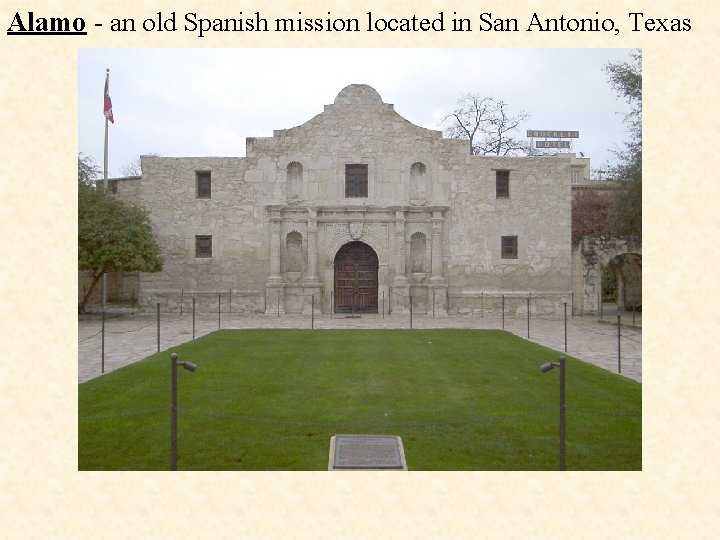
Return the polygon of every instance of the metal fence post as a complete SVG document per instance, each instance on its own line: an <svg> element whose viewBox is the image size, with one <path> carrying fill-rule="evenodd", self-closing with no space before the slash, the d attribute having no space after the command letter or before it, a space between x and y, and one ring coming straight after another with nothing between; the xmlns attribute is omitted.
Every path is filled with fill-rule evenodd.
<svg viewBox="0 0 720 540"><path fill-rule="evenodd" d="M104 373L105 355L105 311L103 308L102 313L102 323L101 332L102 336L101 341L101 373Z"/></svg>
<svg viewBox="0 0 720 540"><path fill-rule="evenodd" d="M230 316L232 312L232 291L233 290L229 289L229 312Z"/></svg>
<svg viewBox="0 0 720 540"><path fill-rule="evenodd" d="M171 441L171 460L170 467L173 471L177 470L177 361L177 355L172 352L170 365L171 371L171 435L170 433Z"/></svg>
<svg viewBox="0 0 720 540"><path fill-rule="evenodd" d="M481 318L485 317L484 316L484 292L481 291Z"/></svg>
<svg viewBox="0 0 720 540"><path fill-rule="evenodd" d="M311 295L312 300L311 307L311 329L314 329L314 309L315 311L314 304L314 295L315 294Z"/></svg>
<svg viewBox="0 0 720 540"><path fill-rule="evenodd" d="M617 347L618 369L618 373L621 374L621 316L617 314Z"/></svg>
<svg viewBox="0 0 720 540"><path fill-rule="evenodd" d="M567 302L565 302L564 305L564 352L567 352Z"/></svg>
<svg viewBox="0 0 720 540"><path fill-rule="evenodd" d="M382 317L384 320L385 316L385 298L384 291L382 291Z"/></svg>
<svg viewBox="0 0 720 540"><path fill-rule="evenodd" d="M280 290L278 290L277 299L277 315L279 318L280 314Z"/></svg>
<svg viewBox="0 0 720 540"><path fill-rule="evenodd" d="M157 352L160 352L160 303L157 303Z"/></svg>
<svg viewBox="0 0 720 540"><path fill-rule="evenodd" d="M333 291L331 291L330 300L330 309L331 319L333 318L334 310L334 295Z"/></svg>
<svg viewBox="0 0 720 540"><path fill-rule="evenodd" d="M562 355L559 360L561 385L560 390L560 469L562 471L566 470L566 358Z"/></svg>
<svg viewBox="0 0 720 540"><path fill-rule="evenodd" d="M195 316L196 312L196 303L195 296L193 296L192 301L192 336L194 340L195 338L195 324L196 320Z"/></svg>
<svg viewBox="0 0 720 540"><path fill-rule="evenodd" d="M437 292L433 290L433 303L432 307L433 311L433 318L435 318L435 292Z"/></svg>
<svg viewBox="0 0 720 540"><path fill-rule="evenodd" d="M181 293L180 312L180 317L182 317L183 313L183 305L184 293L184 289L181 289Z"/></svg>
<svg viewBox="0 0 720 540"><path fill-rule="evenodd" d="M530 298L528 295L527 302L527 334L528 340L530 337Z"/></svg>
<svg viewBox="0 0 720 540"><path fill-rule="evenodd" d="M410 294L409 298L410 318L410 329L414 328L413 327L413 304L412 297Z"/></svg>
<svg viewBox="0 0 720 540"><path fill-rule="evenodd" d="M218 329L222 328L221 327L221 293L218 293Z"/></svg>
<svg viewBox="0 0 720 540"><path fill-rule="evenodd" d="M506 328L505 327L505 296L503 293L502 298L502 329Z"/></svg>

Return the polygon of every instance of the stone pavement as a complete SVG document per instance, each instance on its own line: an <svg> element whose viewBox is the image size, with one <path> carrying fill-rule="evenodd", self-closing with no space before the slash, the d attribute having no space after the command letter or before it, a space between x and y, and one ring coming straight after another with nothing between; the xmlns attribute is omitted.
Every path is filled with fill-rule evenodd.
<svg viewBox="0 0 720 540"><path fill-rule="evenodd" d="M105 374L157 352L157 322L155 313L126 313L106 313L105 336ZM616 373L618 369L617 325L600 321L595 316L568 317L567 332L567 354ZM79 347L78 383L81 383L101 375L102 347L101 317L97 314L80 316L78 325ZM224 329L255 328L311 328L310 315L267 315L241 316L222 313L219 326ZM315 315L315 329L344 328L409 328L409 315L364 315L359 318L349 318L336 314L332 318L328 315ZM641 383L642 362L641 349L642 334L639 328L624 325L621 329L621 374ZM434 317L422 315L413 317L413 328L461 328L498 329L502 327L501 317L459 316ZM164 350L192 339L192 316L162 313L160 319L160 350ZM530 340L558 351L564 351L564 319L530 318ZM196 317L195 338L218 330L218 315L205 313ZM527 318L505 317L505 330L526 339L528 335Z"/></svg>

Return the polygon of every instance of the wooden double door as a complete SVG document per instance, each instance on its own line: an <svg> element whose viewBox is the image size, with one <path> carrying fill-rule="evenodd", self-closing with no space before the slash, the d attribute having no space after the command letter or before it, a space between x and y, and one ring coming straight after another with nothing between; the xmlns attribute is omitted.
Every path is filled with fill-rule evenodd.
<svg viewBox="0 0 720 540"><path fill-rule="evenodd" d="M363 242L355 241L344 245L337 253L334 264L334 293L335 313L378 313L378 257L372 248Z"/></svg>

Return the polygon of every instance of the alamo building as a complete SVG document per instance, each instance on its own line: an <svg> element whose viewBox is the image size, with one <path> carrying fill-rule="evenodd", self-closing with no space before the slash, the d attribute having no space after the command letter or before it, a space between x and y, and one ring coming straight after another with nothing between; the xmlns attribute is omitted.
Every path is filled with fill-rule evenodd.
<svg viewBox="0 0 720 540"><path fill-rule="evenodd" d="M125 297L131 290L143 307L161 303L168 310L178 309L182 298L217 304L218 293L229 294L233 313L310 313L313 298L316 313L407 313L411 305L416 314L473 313L484 299L506 297L511 310L524 310L526 296L533 297L533 312L562 313L565 301L577 314L595 310L600 276L571 245L571 176L586 175L590 162L569 153L553 156L505 157L469 155L469 141L444 138L441 132L417 126L402 117L372 87L356 83L341 90L332 104L300 126L274 131L271 137L246 138L246 157L141 157L142 176L115 179L109 183L112 194L148 209L164 262L163 272L120 276Z"/></svg>

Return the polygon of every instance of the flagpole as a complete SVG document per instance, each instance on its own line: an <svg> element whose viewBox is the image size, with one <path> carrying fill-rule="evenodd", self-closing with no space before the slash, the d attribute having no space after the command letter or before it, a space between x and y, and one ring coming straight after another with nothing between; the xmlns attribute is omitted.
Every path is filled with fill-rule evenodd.
<svg viewBox="0 0 720 540"><path fill-rule="evenodd" d="M107 115L104 115L105 119L104 134L104 160L103 183L103 189L107 195L108 189L108 119ZM105 271L102 276L102 311L104 312L106 308L107 282ZM106 70L106 87L109 87L109 67Z"/></svg>

